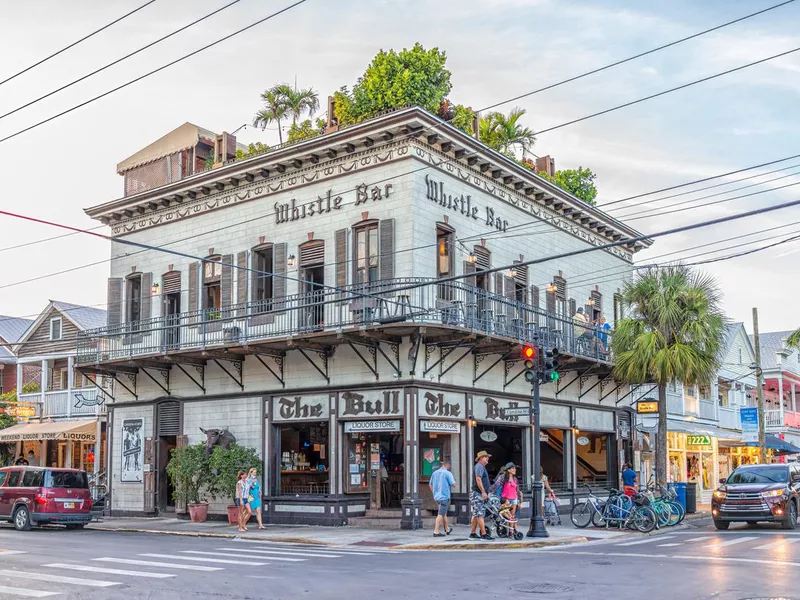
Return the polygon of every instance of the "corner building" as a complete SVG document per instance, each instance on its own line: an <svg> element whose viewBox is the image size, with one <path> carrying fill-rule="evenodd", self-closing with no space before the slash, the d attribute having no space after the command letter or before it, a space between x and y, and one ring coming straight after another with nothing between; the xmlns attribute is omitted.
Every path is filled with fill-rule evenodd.
<svg viewBox="0 0 800 600"><path fill-rule="evenodd" d="M483 448L492 454L491 475L509 460L522 465L522 487L530 489L534 452L541 451L544 470L565 501L582 481L598 484L617 480L620 462L631 447L630 413L616 410L626 392L611 378L611 350L591 332L582 338L571 317L579 306L594 318L604 312L612 325L618 309L618 294L641 242L495 273L489 269L638 236L636 232L418 108L407 108L256 156L197 173L170 172L170 180L86 211L113 231L108 327L82 333L77 346L80 369L113 379L112 398L108 399L110 507L115 515L155 515L186 510L173 505L165 468L170 448L207 439L200 428L227 428L240 443L256 448L264 457L263 487L266 522L347 525L368 514L397 519L404 528L418 528L434 505L426 482L439 460L450 459L457 484L451 509L459 520L468 519L468 495L474 454ZM520 345L535 338L562 353L560 382L542 387L542 436L532 440L532 416L505 409L530 407L530 387L521 376ZM136 153L155 162L185 149L162 144ZM132 248L122 241L165 246L193 258ZM211 505L211 513L223 514L226 501ZM470 276L449 283L438 280L463 273ZM225 134L216 138L233 147L235 140Z"/></svg>

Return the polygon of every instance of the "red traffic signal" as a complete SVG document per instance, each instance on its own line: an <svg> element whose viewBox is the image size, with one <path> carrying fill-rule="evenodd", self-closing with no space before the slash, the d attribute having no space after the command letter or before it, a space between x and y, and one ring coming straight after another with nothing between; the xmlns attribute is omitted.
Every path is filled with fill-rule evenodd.
<svg viewBox="0 0 800 600"><path fill-rule="evenodd" d="M536 351L534 347L530 346L524 346L522 350L522 355L524 359L526 359L530 360L534 358L536 354Z"/></svg>

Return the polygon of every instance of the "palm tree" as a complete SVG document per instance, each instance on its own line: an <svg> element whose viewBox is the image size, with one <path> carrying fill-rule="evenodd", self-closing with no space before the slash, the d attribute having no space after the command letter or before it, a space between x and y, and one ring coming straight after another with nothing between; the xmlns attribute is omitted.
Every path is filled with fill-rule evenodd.
<svg viewBox="0 0 800 600"><path fill-rule="evenodd" d="M265 107L257 112L252 123L255 127L259 127L263 130L271 123L276 123L278 127L279 139L281 144L283 143L282 139L281 122L287 113L288 107L282 94L279 90L280 86L274 86L261 94L261 98L264 103Z"/></svg>
<svg viewBox="0 0 800 600"><path fill-rule="evenodd" d="M279 95L282 97L286 112L292 115L293 124L296 124L298 119L305 113L308 112L309 116L313 116L314 112L319 108L319 97L317 92L312 88L308 88L299 90L283 83L275 88Z"/></svg>
<svg viewBox="0 0 800 600"><path fill-rule="evenodd" d="M794 331L790 335L787 339L786 345L791 348L800 349L800 327Z"/></svg>
<svg viewBox="0 0 800 600"><path fill-rule="evenodd" d="M523 156L531 149L536 140L535 133L530 128L522 126L519 121L526 114L526 110L516 107L507 116L497 112L492 112L481 118L480 125L480 139L490 147L500 152L513 157L515 148L521 149Z"/></svg>
<svg viewBox="0 0 800 600"><path fill-rule="evenodd" d="M652 268L638 272L633 281L626 283L623 293L623 304L631 310L631 315L618 321L611 341L615 358L614 375L617 380L628 384L655 383L658 387L658 432L656 452L656 478L661 484L667 481L667 385L674 380L689 385L710 382L715 375L723 342L726 320L720 306L720 296L713 278L694 271L685 266L677 265L660 268Z"/></svg>

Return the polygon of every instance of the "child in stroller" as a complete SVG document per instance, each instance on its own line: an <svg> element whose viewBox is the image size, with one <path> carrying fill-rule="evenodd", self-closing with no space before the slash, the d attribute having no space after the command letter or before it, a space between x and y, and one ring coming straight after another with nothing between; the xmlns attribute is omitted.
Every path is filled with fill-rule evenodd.
<svg viewBox="0 0 800 600"><path fill-rule="evenodd" d="M522 539L522 534L517 531L517 512L522 500L522 494L516 478L516 465L511 461L502 468L490 490L491 500L486 506L495 524L498 537L510 537L516 539Z"/></svg>
<svg viewBox="0 0 800 600"><path fill-rule="evenodd" d="M517 519L512 513L512 504L508 502L503 503L497 495L491 494L486 505L487 516L492 522L496 532L497 537L505 537L512 538L519 541L524 537L522 532L517 531Z"/></svg>
<svg viewBox="0 0 800 600"><path fill-rule="evenodd" d="M548 477L542 473L542 480L545 492L544 505L544 514L546 525L562 525L560 515L558 512L558 500L556 495L549 484Z"/></svg>

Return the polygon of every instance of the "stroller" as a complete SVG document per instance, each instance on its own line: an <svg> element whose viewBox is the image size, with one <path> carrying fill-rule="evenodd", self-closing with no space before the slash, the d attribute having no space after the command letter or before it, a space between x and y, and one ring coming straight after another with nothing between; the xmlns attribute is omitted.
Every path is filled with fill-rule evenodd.
<svg viewBox="0 0 800 600"><path fill-rule="evenodd" d="M551 526L556 525L563 525L558 510L558 500L554 493L550 496L545 498L544 503L544 515L546 524Z"/></svg>
<svg viewBox="0 0 800 600"><path fill-rule="evenodd" d="M497 537L507 537L518 541L524 538L523 533L517 530L517 519L512 517L510 512L507 508L503 508L502 500L496 494L491 494L486 504L486 516L491 519L494 525Z"/></svg>

